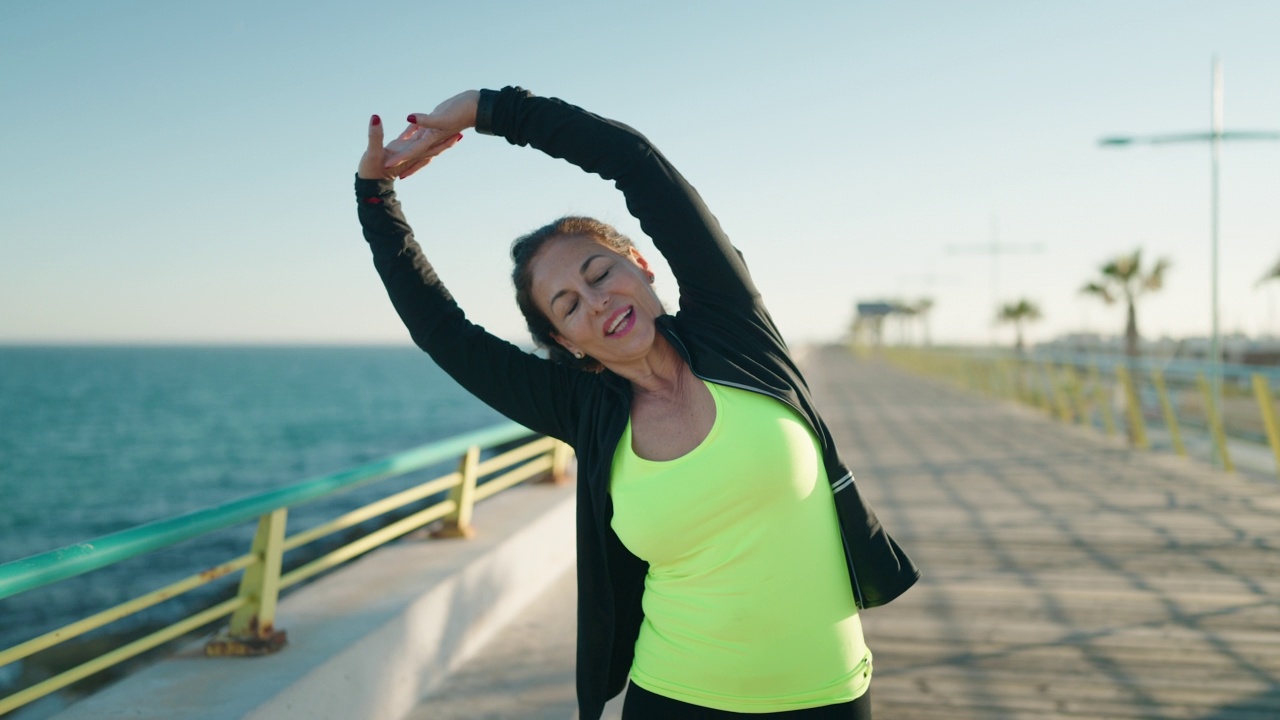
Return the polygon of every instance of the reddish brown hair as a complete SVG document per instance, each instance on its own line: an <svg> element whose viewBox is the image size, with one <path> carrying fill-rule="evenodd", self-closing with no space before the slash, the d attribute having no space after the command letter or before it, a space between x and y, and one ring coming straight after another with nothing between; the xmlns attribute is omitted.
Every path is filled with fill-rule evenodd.
<svg viewBox="0 0 1280 720"><path fill-rule="evenodd" d="M516 292L516 300L535 343L546 350L550 359L558 363L595 372L602 370L603 366L589 355L579 359L558 343L553 336L555 329L551 321L534 303L532 295L532 262L540 250L551 240L572 236L587 237L620 254L627 255L634 246L633 242L610 225L588 217L565 216L516 239L510 248L513 264L512 279Z"/></svg>

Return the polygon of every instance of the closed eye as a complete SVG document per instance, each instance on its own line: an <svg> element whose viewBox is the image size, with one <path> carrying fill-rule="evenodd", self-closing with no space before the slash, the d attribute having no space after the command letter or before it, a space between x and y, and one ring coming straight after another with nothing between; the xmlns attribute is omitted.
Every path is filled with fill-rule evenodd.
<svg viewBox="0 0 1280 720"><path fill-rule="evenodd" d="M598 259L607 259L605 255L598 254L590 256L580 267L580 272L585 277L593 262ZM588 280L588 284L593 287L601 282L608 277L614 265L610 263L601 274L593 279ZM566 318L575 312L579 304L579 300L575 299L570 307L565 310L562 317ZM552 297L549 304L554 307L557 299L570 292L566 289L558 292Z"/></svg>

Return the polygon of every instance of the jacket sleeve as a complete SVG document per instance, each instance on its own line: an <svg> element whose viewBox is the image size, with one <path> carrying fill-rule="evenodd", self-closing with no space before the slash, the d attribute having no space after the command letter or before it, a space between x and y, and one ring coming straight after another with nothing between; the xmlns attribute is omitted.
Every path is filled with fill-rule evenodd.
<svg viewBox="0 0 1280 720"><path fill-rule="evenodd" d="M643 135L631 128L556 99L537 97L522 89L510 86L500 91L482 90L477 115L477 132L502 136L514 145L531 146L614 182L625 198L628 208L669 264L679 285L681 309L690 305L742 307L744 302L754 305L759 296L740 254L732 245L696 191Z"/></svg>
<svg viewBox="0 0 1280 720"><path fill-rule="evenodd" d="M377 270L393 304L415 343L430 355L437 364L473 395L509 418L537 432L574 443L575 423L574 419L575 393L586 374L531 354L486 332L482 327L469 322L428 261L404 217L391 181L356 178L356 191L359 218Z"/></svg>

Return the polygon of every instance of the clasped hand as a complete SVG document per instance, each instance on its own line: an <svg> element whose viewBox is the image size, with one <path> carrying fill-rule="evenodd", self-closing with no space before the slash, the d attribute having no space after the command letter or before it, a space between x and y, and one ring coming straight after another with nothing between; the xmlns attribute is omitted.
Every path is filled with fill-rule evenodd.
<svg viewBox="0 0 1280 720"><path fill-rule="evenodd" d="M436 157L461 140L463 130L474 127L479 91L466 91L440 104L430 113L415 113L409 116L410 124L400 135L384 146L384 133L380 118L376 115L371 117L368 129L368 144L360 162L358 173L361 178L378 179L397 177L407 178L428 164Z"/></svg>

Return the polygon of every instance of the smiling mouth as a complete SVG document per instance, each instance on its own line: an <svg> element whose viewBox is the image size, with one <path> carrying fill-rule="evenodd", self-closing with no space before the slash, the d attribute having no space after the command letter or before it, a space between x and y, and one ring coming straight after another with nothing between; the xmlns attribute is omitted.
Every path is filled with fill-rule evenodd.
<svg viewBox="0 0 1280 720"><path fill-rule="evenodd" d="M628 322L634 315L634 307L628 307L626 310L615 316L605 331L605 336L611 336L623 329L629 328Z"/></svg>

